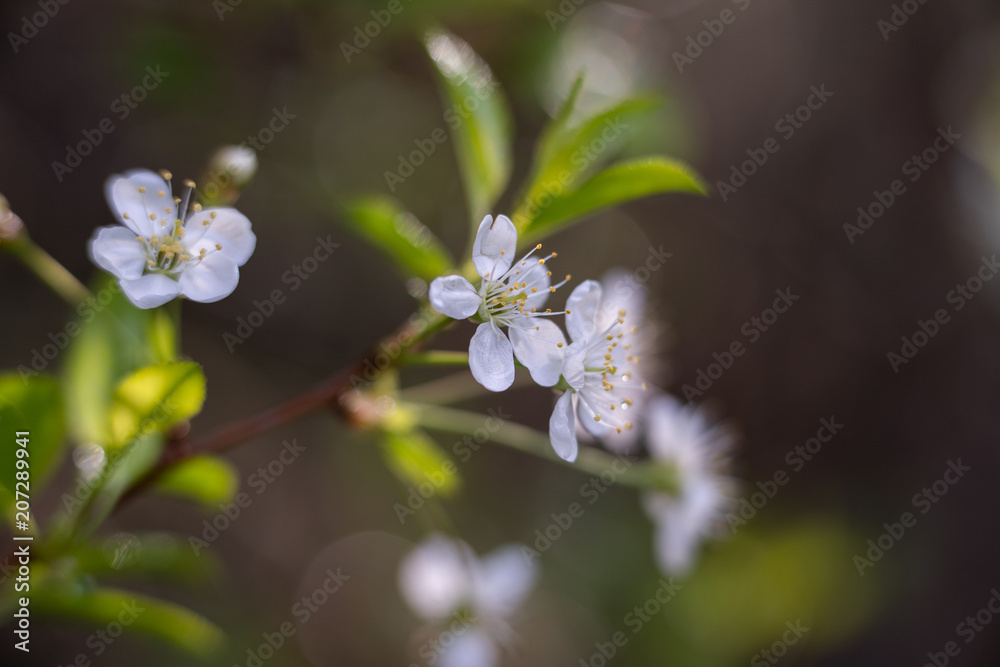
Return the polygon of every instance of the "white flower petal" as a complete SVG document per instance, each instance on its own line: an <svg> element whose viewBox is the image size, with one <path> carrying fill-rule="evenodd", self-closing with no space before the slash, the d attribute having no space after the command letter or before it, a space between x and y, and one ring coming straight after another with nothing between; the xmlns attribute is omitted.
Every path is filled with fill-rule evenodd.
<svg viewBox="0 0 1000 667"><path fill-rule="evenodd" d="M471 590L470 564L475 557L465 545L440 535L432 535L406 556L400 566L398 573L398 583L401 594L414 613L424 619L433 620L445 618L454 612L468 600Z"/></svg>
<svg viewBox="0 0 1000 667"><path fill-rule="evenodd" d="M524 556L520 545L507 545L498 549L480 561L474 572L473 601L479 610L502 617L509 617L521 604L533 589L539 572Z"/></svg>
<svg viewBox="0 0 1000 667"><path fill-rule="evenodd" d="M135 232L124 226L117 225L98 228L92 238L89 246L91 258L97 265L121 279L137 279L142 276L148 260L146 253L141 242L137 240Z"/></svg>
<svg viewBox="0 0 1000 667"><path fill-rule="evenodd" d="M564 355L563 360L562 374L565 378L568 384L575 390L581 390L585 383L585 359L587 352L587 344L586 340L582 340L568 346Z"/></svg>
<svg viewBox="0 0 1000 667"><path fill-rule="evenodd" d="M584 400L582 395L578 395L578 401L577 412L580 423L587 432L592 436L596 438L602 438L608 435L609 426L601 420L594 419L598 413L593 408L610 407L608 406L591 406L588 401Z"/></svg>
<svg viewBox="0 0 1000 667"><path fill-rule="evenodd" d="M475 314L482 303L482 299L472 284L462 277L457 275L435 278L430 285L429 294L430 303L436 311L454 319L465 319Z"/></svg>
<svg viewBox="0 0 1000 667"><path fill-rule="evenodd" d="M596 319L603 291L599 282L592 280L587 280L576 287L571 294L567 301L566 308L568 312L566 316L566 326L571 339L575 342L585 340L594 335L597 327Z"/></svg>
<svg viewBox="0 0 1000 667"><path fill-rule="evenodd" d="M500 278L510 267L515 260L517 237L516 229L511 221L504 215L498 216L494 222L492 215L487 215L482 221L474 241L473 250L473 261L477 271L481 277L494 280Z"/></svg>
<svg viewBox="0 0 1000 667"><path fill-rule="evenodd" d="M699 542L698 534L690 529L687 524L671 519L661 519L656 522L656 527L654 531L654 551L658 565L665 574L672 575L683 575L689 571L694 560Z"/></svg>
<svg viewBox="0 0 1000 667"><path fill-rule="evenodd" d="M239 266L244 265L253 253L256 245L256 237L252 230L250 220L237 210L227 207L206 209L189 215L184 227L185 231L184 243L189 253L196 258L202 249L212 252L216 251L217 246L221 246L221 252L229 257Z"/></svg>
<svg viewBox="0 0 1000 667"><path fill-rule="evenodd" d="M527 367L534 381L542 386L550 387L557 383L562 373L562 364L566 343L565 337L561 329L549 319L535 317L517 319L509 325L508 330L514 353L522 364Z"/></svg>
<svg viewBox="0 0 1000 667"><path fill-rule="evenodd" d="M239 270L235 261L221 252L216 252L208 255L203 260L193 260L184 268L180 278L180 283L183 295L195 302L210 303L218 301L230 295L235 289L239 280Z"/></svg>
<svg viewBox="0 0 1000 667"><path fill-rule="evenodd" d="M113 176L106 181L105 192L109 204L116 215L116 219L127 226L138 235L149 237L155 234L171 234L176 218L176 208L169 186L158 174L147 170L131 170L120 176Z"/></svg>
<svg viewBox="0 0 1000 667"><path fill-rule="evenodd" d="M497 648L490 637L482 630L466 626L456 631L457 635L453 643L443 650L437 663L440 667L495 667L499 662L499 654Z"/></svg>
<svg viewBox="0 0 1000 667"><path fill-rule="evenodd" d="M157 307L166 303L180 295L181 287L179 282L162 274L148 274L136 279L124 279L120 281L123 291L132 303L138 307L145 309Z"/></svg>
<svg viewBox="0 0 1000 667"><path fill-rule="evenodd" d="M576 422L572 402L572 392L566 391L557 401L549 423L549 433L552 446L559 457L568 461L575 461L578 453L578 445L575 433Z"/></svg>
<svg viewBox="0 0 1000 667"><path fill-rule="evenodd" d="M491 321L480 325L470 341L469 356L469 365L475 379L488 390L496 392L503 391L510 387L513 382L515 370L511 343L495 323Z"/></svg>

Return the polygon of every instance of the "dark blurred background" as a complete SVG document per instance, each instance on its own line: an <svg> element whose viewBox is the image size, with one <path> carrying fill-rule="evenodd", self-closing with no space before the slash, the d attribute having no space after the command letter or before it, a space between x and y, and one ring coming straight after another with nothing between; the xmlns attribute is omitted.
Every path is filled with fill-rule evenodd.
<svg viewBox="0 0 1000 667"><path fill-rule="evenodd" d="M386 2L70 1L16 52L8 34L0 58L0 188L36 240L84 281L96 273L84 250L94 227L111 223L101 186L108 175L131 167L168 168L178 177L197 177L218 145L242 143L282 112L290 120L258 153L260 171L237 205L252 220L260 243L233 296L214 305L184 304L183 350L206 366L210 398L192 427L200 433L276 402L352 361L410 314L415 300L382 256L345 232L337 211L352 194L390 192L383 173L443 123L439 91L418 39L421 29L436 22L464 38L490 64L512 102L517 141L513 196L527 175L534 139L582 66L589 72L584 101L597 106L624 94L654 91L667 100L624 153L666 152L688 160L713 185L711 197L659 196L599 215L550 240L564 269L580 279L644 264L651 245L673 255L648 281L657 312L670 327L666 387L678 394L712 363L786 287L800 297L700 399L738 426L744 439L732 462L746 497L781 469L792 479L732 540L711 545L679 596L613 659L623 665L772 664L759 656L797 619L811 629L779 662L806 665L924 665L951 640L962 649L951 665L1000 665L999 618L966 644L955 626L984 607L1000 581L997 472L1000 417L1000 285L989 282L959 311L946 296L1000 246L996 177L1000 174L1000 10L985 0L896 3L916 12L891 31L892 2L759 0L553 3L402 0L404 10L348 62L341 48ZM266 665L410 665L407 647L416 624L395 591L395 566L408 544L425 534L420 519L400 525L392 506L407 496L367 437L319 415L258 438L229 453L244 481L294 437L306 449L207 551L217 566L208 577L183 584L124 576L124 584L187 604L226 628L232 640L217 665L247 664L247 651L290 616L293 603L338 565L355 577ZM543 557L541 587L524 611L520 665L587 665L591 655L658 586L648 525L635 492L616 487ZM579 496L580 474L490 445L461 467L466 487L446 506L459 532L482 553L508 541L528 541ZM0 261L2 367L21 365L69 315L62 303L9 258ZM391 193L460 254L470 227L450 141ZM248 341L230 353L222 339L328 234L341 246ZM160 498L143 498L112 519L104 533L170 532L183 550L205 517L195 506ZM972 468L862 577L854 561L956 460ZM51 622L39 627L31 664L69 664L96 628ZM190 657L126 632L94 664L193 665ZM504 407L519 421L544 428L550 407L546 393L533 387L468 404L476 408ZM942 307L952 319L896 373L886 358ZM715 185L773 136L781 148L724 201ZM52 165L108 116L115 127L72 172L57 177ZM897 178L907 189L853 244L844 230ZM832 417L845 428L798 472L784 458ZM912 184L902 165L932 145L941 127L962 137ZM807 102L813 85L834 93L791 136L775 124ZM114 101L143 81L148 67L168 73L124 119ZM735 20L681 68L676 57L726 9ZM4 34L20 30L39 3L15 0L0 7ZM470 331L463 324L440 342L460 350Z"/></svg>

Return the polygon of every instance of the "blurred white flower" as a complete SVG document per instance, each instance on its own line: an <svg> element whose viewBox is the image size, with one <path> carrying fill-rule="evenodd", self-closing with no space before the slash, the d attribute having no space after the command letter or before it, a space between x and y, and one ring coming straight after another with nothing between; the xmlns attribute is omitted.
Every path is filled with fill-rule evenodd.
<svg viewBox="0 0 1000 667"><path fill-rule="evenodd" d="M202 210L198 204L189 204L194 184L188 181L182 198L174 199L166 174L162 176L147 170L133 170L110 178L105 185L105 194L110 206L122 224L99 228L92 237L89 248L92 260L117 278L130 301L140 308L157 307L179 296L206 303L220 300L233 292L239 280L239 267L245 264L255 249L256 239L249 220L233 208L221 207Z"/></svg>
<svg viewBox="0 0 1000 667"><path fill-rule="evenodd" d="M574 289L567 302L566 324L572 343L566 348L561 360L561 372L568 388L557 401L549 425L550 439L557 454L565 460L574 461L578 453L577 420L588 433L597 438L614 437L633 429L646 386L640 366L642 360L634 342L644 336L640 319L624 308L622 296L607 295L601 283L589 279ZM559 350L564 349L560 341Z"/></svg>
<svg viewBox="0 0 1000 667"><path fill-rule="evenodd" d="M436 278L431 284L429 292L430 303L436 311L454 319L474 318L480 325L470 341L469 356L470 369L478 382L491 391L502 391L510 387L514 379L514 354L528 368L536 382L544 386L552 386L558 382L559 374L551 362L559 357L556 343L565 340L557 325L539 317L555 314L541 309L550 294L570 278L551 286L551 273L544 263L557 254L535 260L530 257L541 247L540 243L518 261L513 261L517 243L517 232L512 222L502 214L495 219L489 215L482 220L473 245L473 263L482 280L478 289L463 277L456 275ZM509 339L501 332L501 327L508 327Z"/></svg>
<svg viewBox="0 0 1000 667"><path fill-rule="evenodd" d="M519 545L506 545L480 559L465 542L436 534L429 537L404 558L398 571L398 584L404 600L417 616L428 622L440 623L453 616L467 619L468 623L450 631L457 636L438 657L438 663L444 667L492 667L499 663L500 647L511 635L509 620L534 588L538 573L531 563L524 558Z"/></svg>
<svg viewBox="0 0 1000 667"><path fill-rule="evenodd" d="M725 475L726 457L734 441L734 435L723 426L710 423L698 407L682 404L671 396L660 395L648 400L645 423L648 450L654 460L672 466L676 471L679 492L674 496L664 493L646 493L643 504L655 525L654 549L661 569L668 574L684 574L692 566L702 541L717 534L725 514L732 502L732 481Z"/></svg>

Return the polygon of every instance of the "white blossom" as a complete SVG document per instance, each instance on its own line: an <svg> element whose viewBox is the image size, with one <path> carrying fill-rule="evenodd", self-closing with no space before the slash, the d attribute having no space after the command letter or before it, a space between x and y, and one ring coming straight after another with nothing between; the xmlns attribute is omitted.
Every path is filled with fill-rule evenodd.
<svg viewBox="0 0 1000 667"><path fill-rule="evenodd" d="M533 589L537 579L537 570L524 558L519 545L506 545L480 559L465 542L435 534L426 539L404 558L398 572L398 585L403 598L414 613L424 621L441 624L454 615L466 621L458 631L452 631L456 638L440 657L439 663L445 667L493 667L500 662L500 648L511 636L510 619Z"/></svg>
<svg viewBox="0 0 1000 667"><path fill-rule="evenodd" d="M255 249L256 239L249 220L233 208L223 207L204 209L189 202L195 185L188 181L182 198L173 198L167 174L159 175L149 170L134 170L114 176L106 181L105 192L109 204L121 224L99 228L92 237L89 248L92 261L118 278L125 295L139 308L157 307L179 296L206 303L220 300L233 292L239 280L239 267L245 264Z"/></svg>
<svg viewBox="0 0 1000 667"><path fill-rule="evenodd" d="M560 356L556 343L564 342L564 337L558 326L540 316L556 314L542 308L549 295L570 278L552 286L546 260L556 257L556 252L539 259L531 258L541 245L536 246L517 262L513 261L517 243L517 230L506 216L493 217L488 214L480 224L473 246L473 265L482 279L478 288L461 276L454 275L436 278L430 285L429 296L432 307L442 314L455 319L472 318L480 324L470 342L469 361L471 371L477 381L491 391L504 391L514 380L514 354L530 372L534 380L544 386L553 386L560 380L556 362ZM507 326L509 337L500 330Z"/></svg>
<svg viewBox="0 0 1000 667"><path fill-rule="evenodd" d="M671 396L659 395L650 400L646 412L645 426L647 445L653 459L675 468L678 487L677 495L655 492L644 495L644 507L655 525L654 549L661 569L668 574L684 574L692 566L703 540L717 534L725 514L732 505L732 480L725 475L726 458L734 440L733 434L723 426L709 422L702 410L694 406L682 404Z"/></svg>
<svg viewBox="0 0 1000 667"><path fill-rule="evenodd" d="M635 348L635 342L642 334L641 328L632 324L633 316L624 308L610 310L606 307L613 300L605 298L605 289L598 281L587 280L574 289L567 302L566 324L572 343L564 349L562 340L555 345L562 353L559 363L567 390L557 400L549 425L550 440L557 454L565 460L574 461L578 453L577 427L578 423L595 438L613 437L632 430L637 420L636 413L646 387L641 368L642 359Z"/></svg>

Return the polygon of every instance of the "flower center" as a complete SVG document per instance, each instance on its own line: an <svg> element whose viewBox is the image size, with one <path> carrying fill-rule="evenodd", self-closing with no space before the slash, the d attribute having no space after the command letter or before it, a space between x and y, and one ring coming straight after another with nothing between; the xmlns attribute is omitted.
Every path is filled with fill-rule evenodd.
<svg viewBox="0 0 1000 667"><path fill-rule="evenodd" d="M137 241L143 246L147 259L145 273L159 273L175 278L189 262L202 260L214 250L206 247L201 248L196 257L192 256L184 239L186 230L184 221L189 208L194 213L201 211L201 205L190 201L195 188L195 183L187 179L182 197L173 199L178 214L172 224L165 218L160 219L161 234L154 234L149 237L137 236ZM161 173L168 186L168 191L157 193L162 197L172 196L170 190L171 174L165 171ZM217 215L213 211L203 223L206 233ZM215 243L214 252L222 249L221 244ZM147 188L139 187L139 194L145 194ZM149 214L150 221L157 221L155 214Z"/></svg>
<svg viewBox="0 0 1000 667"><path fill-rule="evenodd" d="M497 280L484 279L479 289L482 302L477 316L483 321L492 321L501 327L508 326L517 318L560 314L546 308L544 312L537 311L548 296L571 279L570 275L556 285L551 285L552 272L547 269L546 264L547 260L557 257L557 252L535 261L530 259L535 251L541 249L542 245L538 244Z"/></svg>
<svg viewBox="0 0 1000 667"><path fill-rule="evenodd" d="M604 422L619 433L624 429L630 430L633 426L625 414L633 405L637 394L647 389L647 384L641 380L638 371L640 358L632 352L632 339L638 331L635 326L626 326L626 310L619 310L616 320L600 335L595 336L588 346L585 358L584 386L578 393L594 414L595 421Z"/></svg>

